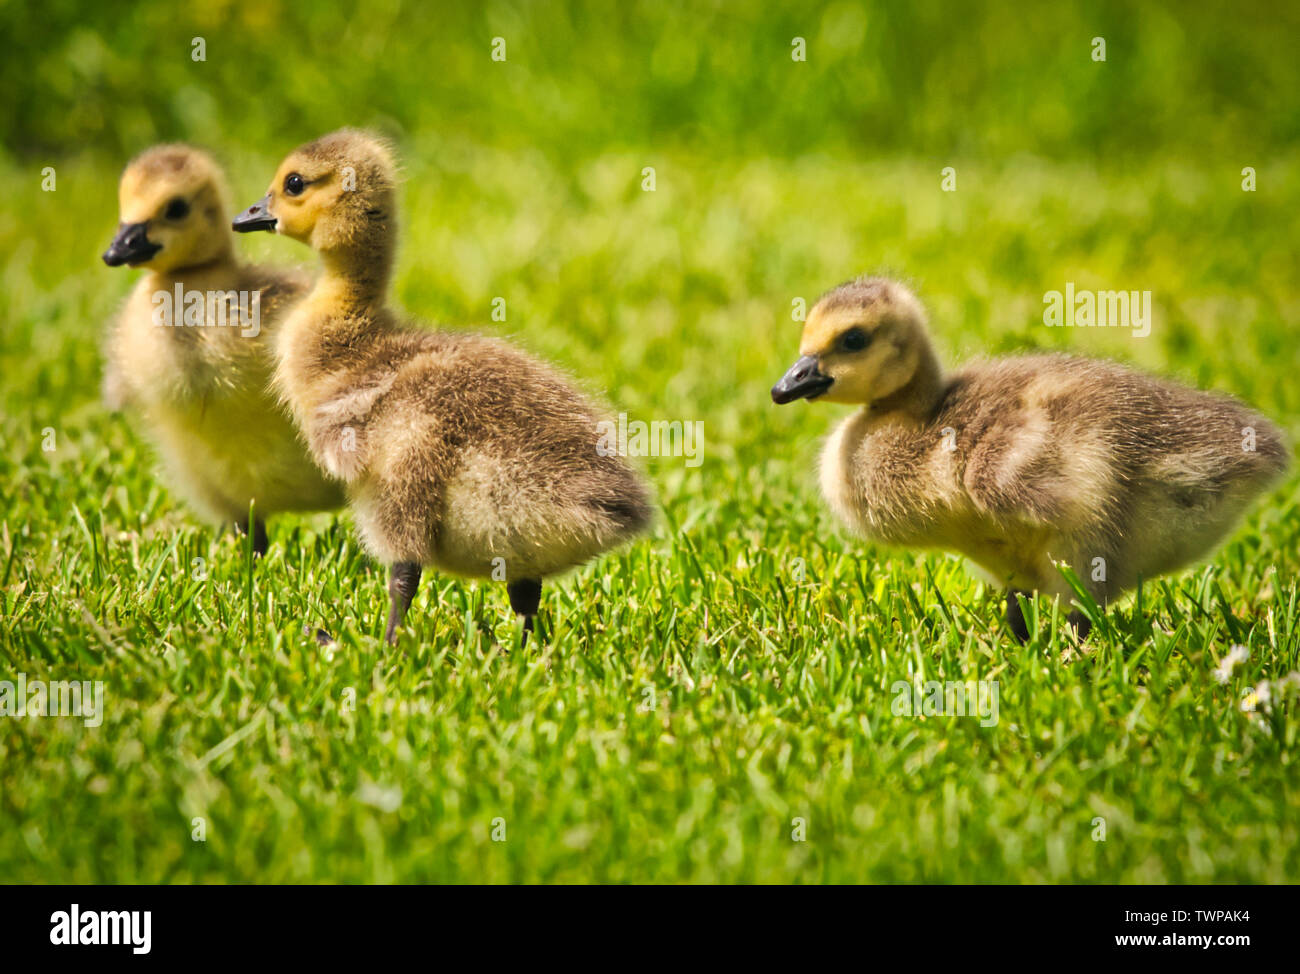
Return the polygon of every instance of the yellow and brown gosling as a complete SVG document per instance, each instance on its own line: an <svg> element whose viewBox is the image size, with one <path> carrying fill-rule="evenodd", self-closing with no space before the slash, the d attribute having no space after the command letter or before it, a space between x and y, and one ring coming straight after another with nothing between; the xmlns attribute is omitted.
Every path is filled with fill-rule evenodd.
<svg viewBox="0 0 1300 974"><path fill-rule="evenodd" d="M310 281L304 275L238 263L234 253L223 173L207 153L185 145L162 145L147 150L126 166L119 186L120 226L103 259L108 265L147 269L110 330L103 392L107 405L137 409L176 491L204 518L234 523L252 533L255 550L265 552L266 535L262 516L282 511L329 509L342 504L342 491L313 464L288 414L269 387L274 365L270 341L289 307L306 293ZM259 517L252 526L247 524L251 500Z"/></svg>
<svg viewBox="0 0 1300 974"><path fill-rule="evenodd" d="M568 570L632 538L647 527L652 511L646 487L622 459L600 448L600 411L555 370L499 340L463 333L439 333L411 329L385 306L395 244L395 164L387 145L366 133L343 129L297 149L279 166L267 196L234 219L235 230L271 230L308 244L320 254L324 271L311 292L291 314L277 341L276 386L296 417L317 464L345 483L363 546L391 569L386 637L391 644L419 585L422 566L435 566L460 575L506 579L510 604L522 621L522 640L533 625L544 577Z"/></svg>
<svg viewBox="0 0 1300 974"><path fill-rule="evenodd" d="M1099 602L1204 556L1224 538L1249 502L1285 470L1290 454L1274 424L1229 397L1194 390L1104 361L1057 355L1015 357L975 364L945 376L931 346L924 309L907 287L886 278L861 278L830 291L811 311L803 328L799 359L772 389L774 403L813 399L861 406L830 435L821 462L821 487L833 511L858 533L881 543L958 551L1008 588L1007 623L1020 640L1029 636L1016 593L1035 591L1068 598L1072 592L1056 563L1065 562ZM1082 639L1089 623L1077 610L1070 617Z"/></svg>

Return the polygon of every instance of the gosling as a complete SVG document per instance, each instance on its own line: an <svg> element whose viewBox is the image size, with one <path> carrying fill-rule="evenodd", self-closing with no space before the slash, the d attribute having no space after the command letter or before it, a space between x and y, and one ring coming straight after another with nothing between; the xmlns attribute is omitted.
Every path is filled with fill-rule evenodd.
<svg viewBox="0 0 1300 974"><path fill-rule="evenodd" d="M974 364L946 377L930 344L924 307L906 287L889 279L865 277L840 286L820 299L804 323L799 359L770 391L775 404L814 399L862 406L832 432L821 460L821 488L834 514L868 539L886 544L955 550L1007 588L1007 623L1022 642L1030 638L1017 595L1037 592L1068 598L1072 591L1056 563L1066 563L1101 604L1148 578L1171 572L1206 555L1224 538L1249 502L1287 469L1289 450L1276 426L1229 397L1193 390L1103 361L1056 355L1025 356ZM1089 621L1077 609L1069 617L1081 641L1088 635Z"/></svg>
<svg viewBox="0 0 1300 974"><path fill-rule="evenodd" d="M110 266L147 269L121 311L108 340L103 395L109 408L129 407L138 412L174 488L200 516L215 522L231 522L251 535L255 552L266 553L267 539L263 515L284 511L331 509L343 503L342 491L313 464L288 414L269 388L274 365L269 342L289 307L306 293L309 281L301 275L236 262L223 174L208 154L183 144L151 147L126 166L119 189L120 226L102 260ZM247 524L252 500L259 515Z"/></svg>
<svg viewBox="0 0 1300 974"><path fill-rule="evenodd" d="M236 231L270 230L307 244L320 254L324 270L308 297L291 313L277 340L275 385L298 421L316 463L344 483L363 545L377 560L391 566L386 641L393 644L427 565L465 576L505 578L510 605L521 621L520 642L526 644L539 603L543 579L581 564L643 532L652 517L648 492L636 474L599 442L600 412L555 371L498 340L474 335L419 331L405 325L385 304L395 245L395 163L386 144L362 132L344 129L299 148L282 162L266 196L233 220Z"/></svg>

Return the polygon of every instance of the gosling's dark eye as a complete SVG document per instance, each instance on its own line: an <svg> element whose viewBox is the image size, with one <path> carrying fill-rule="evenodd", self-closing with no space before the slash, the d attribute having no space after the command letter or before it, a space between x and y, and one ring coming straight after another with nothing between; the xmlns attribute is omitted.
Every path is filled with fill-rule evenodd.
<svg viewBox="0 0 1300 974"><path fill-rule="evenodd" d="M858 328L851 328L843 334L840 340L840 345L842 349L848 352L855 352L860 351L866 347L869 342L869 338L865 332Z"/></svg>
<svg viewBox="0 0 1300 974"><path fill-rule="evenodd" d="M175 198L168 203L163 216L170 221L178 221L183 219L190 213L190 205L183 199L179 198Z"/></svg>
<svg viewBox="0 0 1300 974"><path fill-rule="evenodd" d="M284 179L284 190L287 195L293 197L300 196L305 187L306 183L301 175L297 173L291 173Z"/></svg>

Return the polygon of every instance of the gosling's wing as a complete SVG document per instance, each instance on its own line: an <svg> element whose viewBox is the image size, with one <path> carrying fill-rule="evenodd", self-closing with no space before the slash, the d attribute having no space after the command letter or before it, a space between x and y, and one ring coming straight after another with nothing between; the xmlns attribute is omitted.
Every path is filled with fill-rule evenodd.
<svg viewBox="0 0 1300 974"><path fill-rule="evenodd" d="M1173 489L1199 495L1268 482L1284 470L1290 453L1277 427L1230 397L1195 390L1102 361L1048 356L992 362L968 374L962 407L969 444L963 482L974 505L992 514L1066 528L1073 533L1111 530L1127 521L1141 495Z"/></svg>
<svg viewBox="0 0 1300 974"><path fill-rule="evenodd" d="M1185 388L1171 383L1139 377L1148 384L1135 390L1127 411L1116 424L1142 478L1156 484L1194 492L1221 493L1229 488L1257 484L1262 486L1280 475L1288 466L1290 450L1280 431L1273 423L1230 396Z"/></svg>
<svg viewBox="0 0 1300 974"><path fill-rule="evenodd" d="M1125 390L1118 384L1115 366L1057 355L998 360L973 367L958 377L950 419L965 462L961 481L974 507L991 517L1035 525L1084 530L1111 520L1122 501L1123 485L1132 475L1133 457L1115 435L1116 419L1124 410Z"/></svg>

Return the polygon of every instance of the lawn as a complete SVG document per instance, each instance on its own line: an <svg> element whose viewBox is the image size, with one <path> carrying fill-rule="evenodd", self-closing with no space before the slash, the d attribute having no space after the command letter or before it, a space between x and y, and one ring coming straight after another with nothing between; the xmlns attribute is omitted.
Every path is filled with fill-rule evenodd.
<svg viewBox="0 0 1300 974"><path fill-rule="evenodd" d="M1250 688L1300 670L1300 470L1295 466L1211 560L1112 606L1079 654L1063 623L1071 607L1038 600L1034 640L1020 646L1002 624L1002 597L945 553L879 549L845 534L819 499L818 446L844 407L772 404L767 391L797 354L796 303L866 270L908 279L927 304L945 363L1045 347L1110 358L1250 401L1300 443L1298 72L1265 8L1074 9L1023 17L993 8L966 20L912 7L629 8L612 20L578 3L553 16L504 3L424 21L385 3L317 24L275 3L239 15L198 3L188 24L160 4L117 20L52 3L46 31L0 73L14 97L3 117L0 298L0 679L103 681L103 720L0 718L0 875L17 882L1294 882L1300 879L1300 698L1279 688L1250 711ZM137 274L99 262L116 223L116 179L126 157L154 141L179 137L211 146L229 168L236 206L261 196L279 158L299 141L346 123L392 134L406 170L394 301L430 326L483 329L559 363L634 419L703 422L703 456L642 459L663 510L650 536L544 589L540 640L521 651L503 587L429 573L397 647L383 644L384 573L358 550L347 513L273 520L269 555L253 562L242 538L194 520L160 478L138 424L99 405L102 336ZM1045 327L1044 294L1066 285L1152 291L1152 333ZM896 714L896 683L997 681L998 719ZM311 265L305 247L261 234L238 242L248 258ZM135 98L131 74L170 48L175 56ZM334 75L334 54L332 31L360 66ZM1235 645L1250 652L1221 682L1213 671ZM189 61L192 34L208 36L208 62ZM338 635L330 650L303 632L309 623ZM1091 61L1089 40L1107 33L1108 61ZM489 38L507 37L507 62L490 61ZM809 61L790 61L795 35L809 38ZM57 190L41 191L44 166L56 167Z"/></svg>

